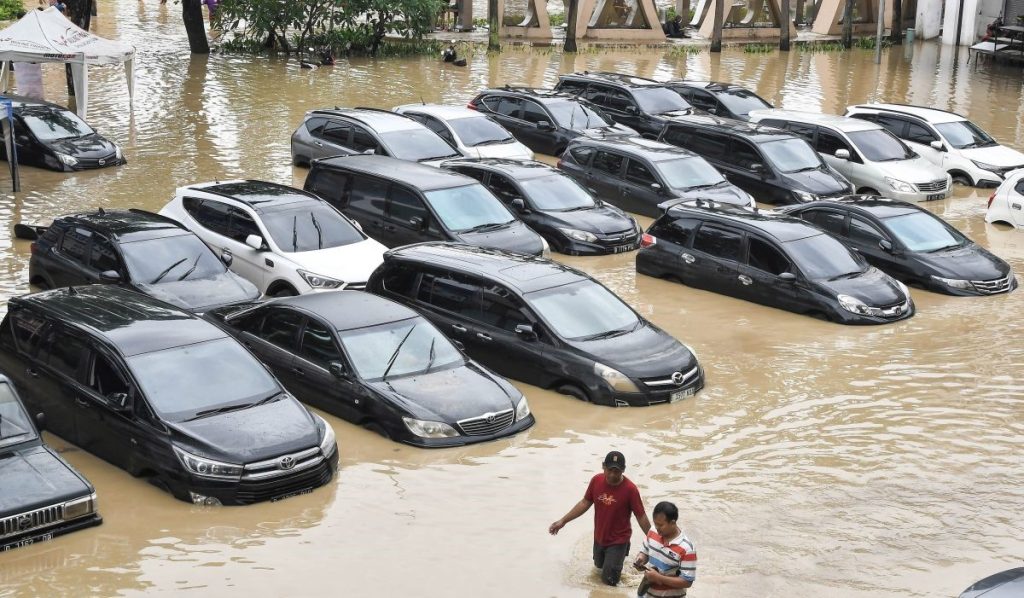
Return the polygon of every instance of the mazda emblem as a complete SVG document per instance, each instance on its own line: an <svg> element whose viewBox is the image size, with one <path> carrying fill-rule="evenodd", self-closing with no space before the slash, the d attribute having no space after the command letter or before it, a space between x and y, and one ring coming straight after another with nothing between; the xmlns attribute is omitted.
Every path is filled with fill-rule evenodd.
<svg viewBox="0 0 1024 598"><path fill-rule="evenodd" d="M677 385L681 385L684 379L684 375L680 372L674 372L671 377L672 382Z"/></svg>
<svg viewBox="0 0 1024 598"><path fill-rule="evenodd" d="M295 466L296 462L294 457L290 456L286 456L281 458L278 465L280 470L290 470Z"/></svg>

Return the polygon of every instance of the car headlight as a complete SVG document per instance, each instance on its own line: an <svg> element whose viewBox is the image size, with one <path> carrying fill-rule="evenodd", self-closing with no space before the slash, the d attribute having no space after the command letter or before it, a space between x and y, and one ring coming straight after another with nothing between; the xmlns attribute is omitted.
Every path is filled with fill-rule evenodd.
<svg viewBox="0 0 1024 598"><path fill-rule="evenodd" d="M550 246L545 238L541 237L542 245L542 251L541 256L545 258L550 257Z"/></svg>
<svg viewBox="0 0 1024 598"><path fill-rule="evenodd" d="M973 284L968 280L952 279L940 277L932 275L931 278L941 284L955 289L966 290L974 290Z"/></svg>
<svg viewBox="0 0 1024 598"><path fill-rule="evenodd" d="M995 172L997 173L1001 171L1000 167L990 164L972 160L972 161L978 168L983 170Z"/></svg>
<svg viewBox="0 0 1024 598"><path fill-rule="evenodd" d="M318 415L313 415L323 427L323 435L319 444L319 447L322 453L325 457L329 456L333 451L337 450L336 443L336 437L332 427L328 422Z"/></svg>
<svg viewBox="0 0 1024 598"><path fill-rule="evenodd" d="M884 316L882 308L868 306L860 300L854 297L842 294L838 294L837 298L842 308L854 314L878 317ZM905 295L909 300L909 294Z"/></svg>
<svg viewBox="0 0 1024 598"><path fill-rule="evenodd" d="M814 194L808 192L797 190L793 190L793 194L797 201L803 203L812 202L818 200L818 196Z"/></svg>
<svg viewBox="0 0 1024 598"><path fill-rule="evenodd" d="M64 165L73 166L77 165L78 161L75 157L62 153L56 153L57 156Z"/></svg>
<svg viewBox="0 0 1024 598"><path fill-rule="evenodd" d="M594 373L599 376L614 390L620 392L627 392L631 393L640 392L634 382L628 377L617 370L595 361L594 369Z"/></svg>
<svg viewBox="0 0 1024 598"><path fill-rule="evenodd" d="M410 432L415 435L424 438L440 438L455 437L459 435L457 431L451 426L442 422L426 421L403 417L403 421Z"/></svg>
<svg viewBox="0 0 1024 598"><path fill-rule="evenodd" d="M558 230L564 235L572 239L584 242L595 242L598 238L593 234L586 231L576 229L557 227Z"/></svg>
<svg viewBox="0 0 1024 598"><path fill-rule="evenodd" d="M119 160L123 159L123 153L120 147L115 145L115 156L117 160Z"/></svg>
<svg viewBox="0 0 1024 598"><path fill-rule="evenodd" d="M916 192L916 188L909 183L890 177L884 177L884 181L895 191L906 193L912 193Z"/></svg>
<svg viewBox="0 0 1024 598"><path fill-rule="evenodd" d="M334 289L346 284L342 281L302 270L297 270L298 273L309 286L314 289Z"/></svg>
<svg viewBox="0 0 1024 598"><path fill-rule="evenodd" d="M200 477L238 481L242 477L243 465L222 462L198 456L190 453L177 446L171 446L181 462L188 471Z"/></svg>
<svg viewBox="0 0 1024 598"><path fill-rule="evenodd" d="M630 219L633 223L635 234L639 235L643 233L643 229L639 222L634 218L630 217Z"/></svg>
<svg viewBox="0 0 1024 598"><path fill-rule="evenodd" d="M520 421L525 418L529 416L531 412L529 407L528 402L524 395L519 401L516 407L515 416L516 421Z"/></svg>
<svg viewBox="0 0 1024 598"><path fill-rule="evenodd" d="M70 520L89 515L96 511L97 503L97 495L93 492L91 495L66 502L63 507L65 520Z"/></svg>

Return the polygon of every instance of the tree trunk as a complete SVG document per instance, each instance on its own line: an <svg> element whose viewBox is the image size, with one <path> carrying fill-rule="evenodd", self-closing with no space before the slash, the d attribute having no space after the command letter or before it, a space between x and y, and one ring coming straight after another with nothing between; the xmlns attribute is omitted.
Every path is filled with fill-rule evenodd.
<svg viewBox="0 0 1024 598"><path fill-rule="evenodd" d="M711 52L720 53L722 45L722 28L724 16L724 4L726 0L714 0L713 29L713 33L710 50Z"/></svg>
<svg viewBox="0 0 1024 598"><path fill-rule="evenodd" d="M893 14L891 34L890 39L893 44L897 45L902 43L903 35L902 0L894 0L893 7Z"/></svg>
<svg viewBox="0 0 1024 598"><path fill-rule="evenodd" d="M182 0L182 16L187 35L191 53L196 54L210 54L210 49L207 38L201 3L200 0Z"/></svg>
<svg viewBox="0 0 1024 598"><path fill-rule="evenodd" d="M790 0L781 0L780 13L779 22L780 20L780 51L790 51L790 25L792 19L790 13Z"/></svg>
<svg viewBox="0 0 1024 598"><path fill-rule="evenodd" d="M489 26L488 51L500 51L499 34L499 30L501 22L501 15L498 14L498 0L488 0L488 18Z"/></svg>
<svg viewBox="0 0 1024 598"><path fill-rule="evenodd" d="M577 31L577 19L579 7L579 0L569 0L567 11L568 11L567 18L566 38L564 48L564 52L577 52L576 29Z"/></svg>
<svg viewBox="0 0 1024 598"><path fill-rule="evenodd" d="M842 44L844 48L849 49L852 47L852 30L853 26L852 19L853 4L854 0L846 0L843 19L842 38Z"/></svg>

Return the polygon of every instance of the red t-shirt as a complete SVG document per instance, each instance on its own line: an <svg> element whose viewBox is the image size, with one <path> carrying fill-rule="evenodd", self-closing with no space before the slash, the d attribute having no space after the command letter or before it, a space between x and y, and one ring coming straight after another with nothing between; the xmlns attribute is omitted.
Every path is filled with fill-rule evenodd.
<svg viewBox="0 0 1024 598"><path fill-rule="evenodd" d="M644 509L638 489L628 478L623 477L623 481L617 486L608 485L603 472L592 477L584 498L593 503L595 510L595 541L598 545L607 546L629 543L631 536L630 513L640 517L644 514Z"/></svg>

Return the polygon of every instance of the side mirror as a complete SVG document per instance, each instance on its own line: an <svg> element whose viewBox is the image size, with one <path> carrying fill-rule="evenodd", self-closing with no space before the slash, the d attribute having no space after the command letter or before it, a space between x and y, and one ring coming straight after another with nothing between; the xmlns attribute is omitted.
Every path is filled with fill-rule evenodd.
<svg viewBox="0 0 1024 598"><path fill-rule="evenodd" d="M662 186L658 183L655 182L650 184L650 188L656 191L660 191L662 190Z"/></svg>
<svg viewBox="0 0 1024 598"><path fill-rule="evenodd" d="M230 267L233 262L233 254L228 251L222 251L220 258L226 267Z"/></svg>
<svg viewBox="0 0 1024 598"><path fill-rule="evenodd" d="M375 148L369 148L367 149L362 151L361 154L366 155L373 155L377 152Z"/></svg>
<svg viewBox="0 0 1024 598"><path fill-rule="evenodd" d="M716 108L710 108L706 111L710 114L715 115L719 114L718 113L718 109Z"/></svg>
<svg viewBox="0 0 1024 598"><path fill-rule="evenodd" d="M536 124L536 128L542 130L553 130L554 126L550 122L546 121L541 121Z"/></svg>
<svg viewBox="0 0 1024 598"><path fill-rule="evenodd" d="M763 164L755 163L750 166L750 170L754 173L759 175L764 173L765 169Z"/></svg>
<svg viewBox="0 0 1024 598"><path fill-rule="evenodd" d="M265 249L263 239L259 235L251 234L245 238L245 244L254 249L260 251Z"/></svg>
<svg viewBox="0 0 1024 598"><path fill-rule="evenodd" d="M99 276L99 280L104 283L116 283L121 281L121 276L117 271L113 270L108 270L100 273Z"/></svg>
<svg viewBox="0 0 1024 598"><path fill-rule="evenodd" d="M844 160L850 160L850 154L849 150L845 149L837 149L834 154L836 158Z"/></svg>
<svg viewBox="0 0 1024 598"><path fill-rule="evenodd" d="M338 361L334 361L329 363L329 371L335 378L342 379L348 379L349 375L348 371L342 363Z"/></svg>
<svg viewBox="0 0 1024 598"><path fill-rule="evenodd" d="M522 213L530 213L526 206L524 199L519 197L512 199L511 204L512 208L516 211Z"/></svg>
<svg viewBox="0 0 1024 598"><path fill-rule="evenodd" d="M28 145L30 141L29 137L23 134L15 136L15 143L22 145Z"/></svg>
<svg viewBox="0 0 1024 598"><path fill-rule="evenodd" d="M639 113L639 110L637 106L633 105L630 105L626 106L624 111L629 114L633 114L634 115Z"/></svg>
<svg viewBox="0 0 1024 598"><path fill-rule="evenodd" d="M538 336L532 326L527 324L518 324L515 329L515 333L524 340L532 342L538 340Z"/></svg>
<svg viewBox="0 0 1024 598"><path fill-rule="evenodd" d="M893 249L893 244L889 240L885 239L880 239L878 244L880 248L884 251L892 253Z"/></svg>
<svg viewBox="0 0 1024 598"><path fill-rule="evenodd" d="M935 141L931 141L929 145L934 149L938 151L946 151L946 149L942 142L937 140L933 140Z"/></svg>
<svg viewBox="0 0 1024 598"><path fill-rule="evenodd" d="M786 283L792 283L796 282L797 278L795 274L791 272L784 272L778 275L779 280Z"/></svg>
<svg viewBox="0 0 1024 598"><path fill-rule="evenodd" d="M419 231L426 228L424 219L420 217L411 217L408 222L409 226L415 230Z"/></svg>
<svg viewBox="0 0 1024 598"><path fill-rule="evenodd" d="M35 416L35 424L39 432L45 431L46 427L46 418L44 412L38 412Z"/></svg>
<svg viewBox="0 0 1024 598"><path fill-rule="evenodd" d="M126 393L111 393L106 397L111 407L114 411L121 412L127 411L129 407L128 404L129 395Z"/></svg>

